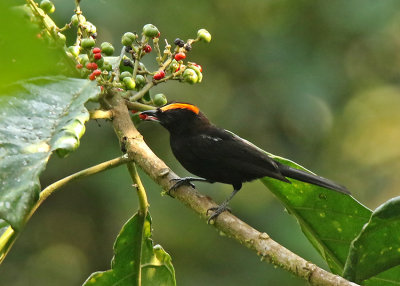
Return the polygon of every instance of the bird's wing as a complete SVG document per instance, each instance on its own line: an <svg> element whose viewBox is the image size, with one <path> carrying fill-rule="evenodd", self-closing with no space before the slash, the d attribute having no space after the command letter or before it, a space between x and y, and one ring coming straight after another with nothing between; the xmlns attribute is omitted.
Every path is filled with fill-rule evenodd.
<svg viewBox="0 0 400 286"><path fill-rule="evenodd" d="M240 177L244 181L249 181L261 177L268 176L288 182L288 181L280 172L277 163L262 150L253 144L229 131L222 129L217 129L213 128L197 135L190 140L197 141L192 143L194 147L191 151L198 160L198 162L206 162L214 167L213 169L219 169L215 172L220 172L229 171L230 175L235 174Z"/></svg>

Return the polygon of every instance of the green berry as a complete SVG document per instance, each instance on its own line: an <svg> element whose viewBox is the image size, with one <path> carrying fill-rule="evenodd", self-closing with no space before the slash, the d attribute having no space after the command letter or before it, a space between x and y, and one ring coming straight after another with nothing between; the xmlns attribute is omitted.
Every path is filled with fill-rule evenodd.
<svg viewBox="0 0 400 286"><path fill-rule="evenodd" d="M179 68L180 64L174 59L169 66L168 69L171 73L175 73Z"/></svg>
<svg viewBox="0 0 400 286"><path fill-rule="evenodd" d="M103 67L104 70L108 71L112 71L112 65L110 63L106 62L104 62Z"/></svg>
<svg viewBox="0 0 400 286"><path fill-rule="evenodd" d="M126 32L122 37L121 42L124 46L128 46L132 45L133 42L137 39L137 35L131 32Z"/></svg>
<svg viewBox="0 0 400 286"><path fill-rule="evenodd" d="M77 26L79 23L79 19L82 24L86 23L86 19L83 15L79 15L75 14L71 17L71 21L72 25Z"/></svg>
<svg viewBox="0 0 400 286"><path fill-rule="evenodd" d="M80 47L75 45L73 46L69 46L68 49L71 54L75 57L77 57L80 53Z"/></svg>
<svg viewBox="0 0 400 286"><path fill-rule="evenodd" d="M197 34L197 38L200 40L205 42L208 43L211 41L211 34L205 29L202 29L198 30Z"/></svg>
<svg viewBox="0 0 400 286"><path fill-rule="evenodd" d="M183 74L183 77L184 81L189 82L187 83L193 84L197 83L199 79L197 75L196 71L190 68L186 68Z"/></svg>
<svg viewBox="0 0 400 286"><path fill-rule="evenodd" d="M90 38L85 38L81 40L81 47L85 49L89 49L93 48L95 44L95 40L93 38L89 37Z"/></svg>
<svg viewBox="0 0 400 286"><path fill-rule="evenodd" d="M95 25L88 21L86 21L86 23L84 25L84 30L88 33L92 34L96 33L97 29Z"/></svg>
<svg viewBox="0 0 400 286"><path fill-rule="evenodd" d="M95 60L95 61L98 66L99 67L101 67L99 68L103 67L104 63L104 57L99 58L101 59Z"/></svg>
<svg viewBox="0 0 400 286"><path fill-rule="evenodd" d="M146 78L145 80L144 76L140 75L137 75L135 79L135 81L137 88L141 89L146 83Z"/></svg>
<svg viewBox="0 0 400 286"><path fill-rule="evenodd" d="M50 14L54 12L55 11L55 7L53 3L51 1L47 0L42 0L40 4L40 8L47 14Z"/></svg>
<svg viewBox="0 0 400 286"><path fill-rule="evenodd" d="M127 77L132 77L132 74L130 72L126 71L125 71L121 73L119 77L120 79L121 80Z"/></svg>
<svg viewBox="0 0 400 286"><path fill-rule="evenodd" d="M149 38L153 38L158 36L159 32L157 28L157 27L152 24L146 24L143 28L143 35L144 35Z"/></svg>
<svg viewBox="0 0 400 286"><path fill-rule="evenodd" d="M201 71L201 67L197 65L191 65L187 66L191 69L193 69L196 73L198 77L198 81L196 81L200 83L202 80L203 76Z"/></svg>
<svg viewBox="0 0 400 286"><path fill-rule="evenodd" d="M136 88L135 87L136 85L134 80L130 77L124 77L123 80L125 86L128 90L132 90Z"/></svg>
<svg viewBox="0 0 400 286"><path fill-rule="evenodd" d="M101 45L101 49L102 53L103 53L107 56L111 56L114 52L114 47L108 42L103 42Z"/></svg>
<svg viewBox="0 0 400 286"><path fill-rule="evenodd" d="M79 57L79 61L83 66L87 66L86 65L89 61L88 55L86 54L81 54L77 57Z"/></svg>
<svg viewBox="0 0 400 286"><path fill-rule="evenodd" d="M162 106L166 104L167 103L167 99L165 95L160 93L161 94L157 94L153 96L152 97L153 102L155 106Z"/></svg>

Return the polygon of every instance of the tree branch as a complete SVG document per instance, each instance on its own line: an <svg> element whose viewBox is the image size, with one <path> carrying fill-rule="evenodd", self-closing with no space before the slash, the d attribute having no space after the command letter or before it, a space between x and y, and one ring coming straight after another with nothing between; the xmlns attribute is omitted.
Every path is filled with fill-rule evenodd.
<svg viewBox="0 0 400 286"><path fill-rule="evenodd" d="M329 272L324 270L293 253L270 238L266 233L262 233L253 228L230 213L224 212L219 216L214 225L219 230L248 248L254 251L266 261L282 268L307 281L312 285L334 285L338 286L357 285ZM134 160L152 179L166 190L172 186L171 179L178 178L176 174L171 171L165 163L154 154L144 141L142 136L137 130L131 121L129 113L124 101L116 92L108 99L110 104L113 108L113 125L116 133L121 141L126 136L126 147L129 158ZM173 192L174 197L182 202L205 219L207 219L207 210L218 205L209 198L201 194L197 190L184 186Z"/></svg>

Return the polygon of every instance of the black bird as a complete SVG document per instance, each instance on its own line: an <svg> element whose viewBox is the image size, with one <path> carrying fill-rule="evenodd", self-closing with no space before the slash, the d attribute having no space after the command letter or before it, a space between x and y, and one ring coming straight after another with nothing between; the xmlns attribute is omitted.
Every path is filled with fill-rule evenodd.
<svg viewBox="0 0 400 286"><path fill-rule="evenodd" d="M346 194L350 194L346 188L327 179L307 172L284 165L274 160L265 152L253 144L229 131L219 128L211 123L196 105L175 102L163 106L155 110L143 111L140 115L141 119L158 122L169 131L171 148L177 160L182 164L185 169L201 178L188 177L177 179L175 185L170 189L175 189L184 184L194 185L190 182L197 181L203 181L211 183L219 182L233 185L234 191L219 207L208 209L214 213L210 216L209 221L216 218L222 211L229 210L228 203L241 188L241 183L268 176L284 182L291 183L286 177L323 187Z"/></svg>

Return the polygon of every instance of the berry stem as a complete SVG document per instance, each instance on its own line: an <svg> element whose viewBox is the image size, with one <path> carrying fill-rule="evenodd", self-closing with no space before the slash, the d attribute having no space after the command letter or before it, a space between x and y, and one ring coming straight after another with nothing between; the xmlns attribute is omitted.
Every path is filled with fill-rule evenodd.
<svg viewBox="0 0 400 286"><path fill-rule="evenodd" d="M149 90L154 86L154 82L152 81L148 83L147 83L141 90L132 96L130 97L130 101L134 102L142 98L146 93Z"/></svg>
<svg viewBox="0 0 400 286"><path fill-rule="evenodd" d="M129 110L145 111L148 110L153 110L156 108L153 106L137 102L132 102L128 100L126 100L126 104Z"/></svg>
<svg viewBox="0 0 400 286"><path fill-rule="evenodd" d="M156 59L160 67L161 65L162 67L162 59L161 52L159 46L159 38L153 38L153 45L155 50L157 54Z"/></svg>

